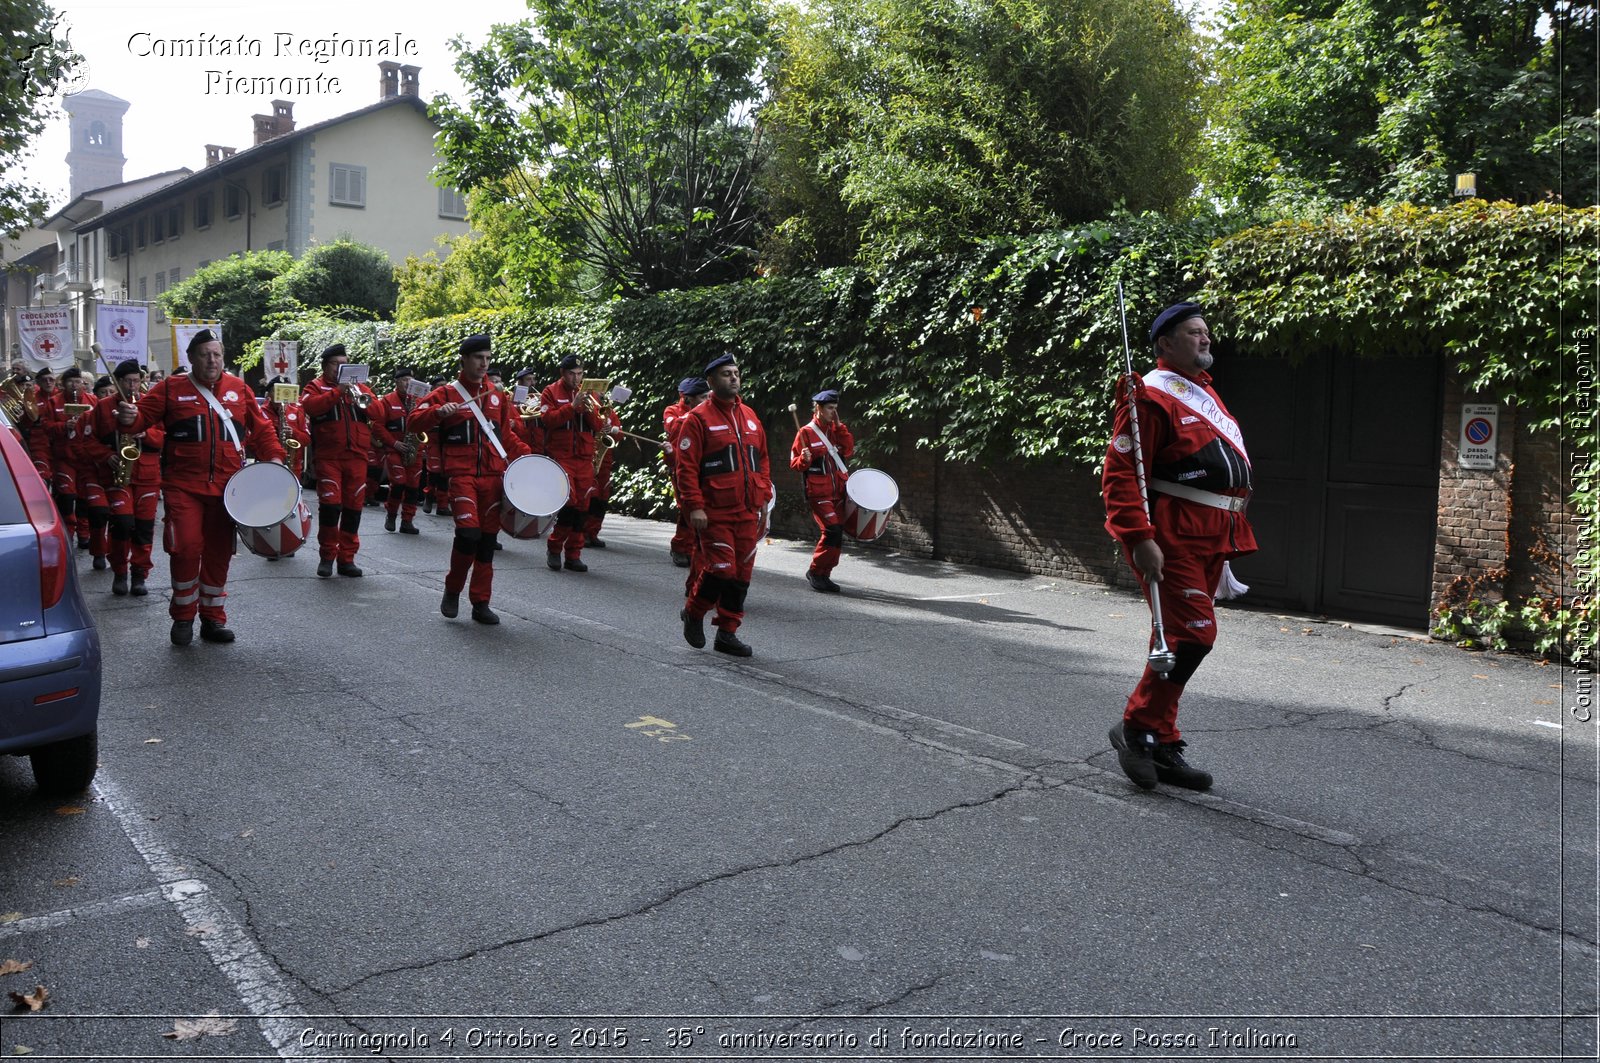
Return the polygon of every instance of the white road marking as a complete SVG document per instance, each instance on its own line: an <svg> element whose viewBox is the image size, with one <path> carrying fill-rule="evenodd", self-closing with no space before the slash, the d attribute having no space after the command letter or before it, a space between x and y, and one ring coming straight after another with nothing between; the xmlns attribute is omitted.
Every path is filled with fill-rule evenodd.
<svg viewBox="0 0 1600 1063"><path fill-rule="evenodd" d="M109 900L91 903L42 915L20 919L0 925L0 940L25 934L56 928L77 922L81 922L161 905L165 901L162 892L156 889Z"/></svg>
<svg viewBox="0 0 1600 1063"><path fill-rule="evenodd" d="M298 1042L308 1017L284 975L265 957L250 934L203 883L189 876L151 831L144 816L134 808L130 799L102 771L94 785L129 839L160 883L162 896L175 907L190 932L199 939L213 963L233 987L247 1014L251 1015L280 1058L309 1058L318 1054L301 1048Z"/></svg>

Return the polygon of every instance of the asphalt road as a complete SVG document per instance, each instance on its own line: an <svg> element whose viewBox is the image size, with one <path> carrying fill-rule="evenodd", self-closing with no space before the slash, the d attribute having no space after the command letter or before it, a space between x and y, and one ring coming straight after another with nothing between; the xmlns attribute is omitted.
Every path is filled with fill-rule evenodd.
<svg viewBox="0 0 1600 1063"><path fill-rule="evenodd" d="M1478 655L1396 634L1236 608L1224 611L1218 648L1188 688L1182 721L1193 761L1218 776L1211 794L1133 790L1105 739L1144 656L1147 613L1122 591L847 549L840 598L812 593L803 580L810 544L776 541L761 550L742 635L757 651L748 663L684 645L677 620L683 574L666 561L669 526L612 517L589 574L547 571L539 543L512 542L497 560L497 629L437 614L450 533L443 519L421 516L421 537L386 535L368 510L360 579L316 580L314 550L278 563L240 554L228 587L234 646L169 647L164 596L118 599L80 557L107 651L100 777L82 801L41 799L23 762L0 760L0 965L0 993L49 991L42 1011L0 1011L0 1054L64 1059L269 1058L1143 1058L1594 1059L1596 1043L1596 737L1580 703L1587 677L1513 657Z"/></svg>

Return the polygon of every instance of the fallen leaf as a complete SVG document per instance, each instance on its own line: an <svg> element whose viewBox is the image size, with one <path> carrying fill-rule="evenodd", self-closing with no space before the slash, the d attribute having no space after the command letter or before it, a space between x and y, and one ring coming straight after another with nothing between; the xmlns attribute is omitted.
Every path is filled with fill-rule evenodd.
<svg viewBox="0 0 1600 1063"><path fill-rule="evenodd" d="M1554 704L1554 699L1534 699L1533 704L1547 705Z"/></svg>
<svg viewBox="0 0 1600 1063"><path fill-rule="evenodd" d="M205 1016L194 1019L174 1019L174 1030L162 1033L163 1038L175 1040L190 1040L205 1036L220 1036L234 1033L237 1028L237 1020L231 1018L223 1019L217 1011L212 1011Z"/></svg>
<svg viewBox="0 0 1600 1063"><path fill-rule="evenodd" d="M82 806L70 805L65 805L55 809L55 814L59 816L71 816L84 814L85 810Z"/></svg>
<svg viewBox="0 0 1600 1063"><path fill-rule="evenodd" d="M1359 944L1358 947L1364 949L1372 950L1376 950L1377 946L1369 944Z"/></svg>
<svg viewBox="0 0 1600 1063"><path fill-rule="evenodd" d="M42 985L37 985L33 993L25 994L13 990L8 994L10 998L16 1005L18 1009L25 1007L32 1012L38 1012L43 1008L50 995L48 989Z"/></svg>
<svg viewBox="0 0 1600 1063"><path fill-rule="evenodd" d="M158 738L150 738L143 740L143 744L160 744L165 740Z"/></svg>
<svg viewBox="0 0 1600 1063"><path fill-rule="evenodd" d="M69 888L78 885L81 880L76 876L69 876L54 881L54 885L59 888Z"/></svg>
<svg viewBox="0 0 1600 1063"><path fill-rule="evenodd" d="M10 1054L14 1056L23 1056L32 1054L34 1051L31 1047L19 1044L13 1046Z"/></svg>
<svg viewBox="0 0 1600 1063"><path fill-rule="evenodd" d="M147 949L151 944L150 939L141 936L135 940L135 947L141 949Z"/></svg>
<svg viewBox="0 0 1600 1063"><path fill-rule="evenodd" d="M23 917L23 913L19 911L12 911L0 915L0 924L4 924L16 921Z"/></svg>
<svg viewBox="0 0 1600 1063"><path fill-rule="evenodd" d="M1473 674L1471 678L1477 679L1486 680L1490 678L1488 675L1482 674Z"/></svg>
<svg viewBox="0 0 1600 1063"><path fill-rule="evenodd" d="M255 832L255 828L252 827L245 830L239 834L239 838L250 838Z"/></svg>
<svg viewBox="0 0 1600 1063"><path fill-rule="evenodd" d="M205 922L193 925L186 928L185 933L190 936L200 937L217 932L217 928L215 924L211 922Z"/></svg>
<svg viewBox="0 0 1600 1063"><path fill-rule="evenodd" d="M0 976L18 973L31 969L33 965L32 961L20 961L13 959L7 959L0 962Z"/></svg>

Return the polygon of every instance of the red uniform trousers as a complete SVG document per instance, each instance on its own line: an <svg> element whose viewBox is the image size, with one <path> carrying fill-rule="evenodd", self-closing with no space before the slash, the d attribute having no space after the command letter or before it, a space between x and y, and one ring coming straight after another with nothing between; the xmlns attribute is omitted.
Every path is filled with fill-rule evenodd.
<svg viewBox="0 0 1600 1063"><path fill-rule="evenodd" d="M111 479L111 471L108 465L101 463L93 464L79 463L78 472L80 521L86 522L91 556L95 558L107 558L109 549L109 526L111 514L107 487Z"/></svg>
<svg viewBox="0 0 1600 1063"><path fill-rule="evenodd" d="M809 572L826 578L840 562L843 535L842 496L841 498L813 499L808 501L813 517L821 532L811 560Z"/></svg>
<svg viewBox="0 0 1600 1063"><path fill-rule="evenodd" d="M169 614L173 620L193 621L197 612L202 618L225 624L225 585L234 550L235 524L224 508L222 495L201 495L167 484L163 492L165 506L164 547L169 556L172 586Z"/></svg>
<svg viewBox="0 0 1600 1063"><path fill-rule="evenodd" d="M560 461L561 466L567 473L571 486L568 504L558 512L556 521L547 540L547 552L554 554L564 554L567 560L579 560L585 542L584 528L596 491L595 477L592 459L581 459L576 461Z"/></svg>
<svg viewBox="0 0 1600 1063"><path fill-rule="evenodd" d="M336 559L340 564L353 563L360 546L359 529L367 486L367 458L362 455L345 455L337 458L326 459L319 457L314 458L319 502L318 523L318 539L321 560Z"/></svg>
<svg viewBox="0 0 1600 1063"><path fill-rule="evenodd" d="M470 604L488 604L492 595L493 567L503 493L503 473L484 476L458 475L449 477L449 498L456 530L445 586L446 592L458 594L466 587ZM467 582L470 568L470 588Z"/></svg>
<svg viewBox="0 0 1600 1063"><path fill-rule="evenodd" d="M709 525L697 535L685 608L692 617L699 618L716 608L713 626L731 633L737 630L743 619L745 602L763 527L760 513L707 511Z"/></svg>
<svg viewBox="0 0 1600 1063"><path fill-rule="evenodd" d="M160 492L159 481L142 483L136 480L127 486L107 488L107 496L111 511L109 555L112 570L115 575L127 574L130 566L142 578L147 577L153 566L153 533Z"/></svg>
<svg viewBox="0 0 1600 1063"><path fill-rule="evenodd" d="M412 523L422 496L421 489L425 474L421 455L413 465L406 465L401 455L390 452L384 455L384 466L389 485L389 492L386 504L386 514L391 517L398 514L404 523Z"/></svg>
<svg viewBox="0 0 1600 1063"><path fill-rule="evenodd" d="M587 511L583 528L584 541L598 537L604 519L608 511L609 491L614 460L609 458L603 462L600 470L595 477L595 488Z"/></svg>
<svg viewBox="0 0 1600 1063"><path fill-rule="evenodd" d="M1166 641L1179 662L1165 678L1147 665L1126 705L1123 719L1129 727L1154 732L1158 743L1177 742L1181 737L1176 724L1179 700L1187 682L1215 642L1216 629L1213 593L1219 582L1226 554L1213 551L1208 544L1173 544L1164 538L1158 542L1164 552L1163 578L1160 584L1161 614ZM1132 562L1132 550L1125 546L1124 552L1149 602L1149 586ZM1154 646L1154 631L1149 645Z"/></svg>

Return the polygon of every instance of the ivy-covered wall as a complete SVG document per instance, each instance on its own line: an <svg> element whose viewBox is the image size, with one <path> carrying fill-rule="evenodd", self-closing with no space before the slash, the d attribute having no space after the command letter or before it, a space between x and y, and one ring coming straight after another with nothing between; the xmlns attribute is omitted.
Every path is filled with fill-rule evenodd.
<svg viewBox="0 0 1600 1063"><path fill-rule="evenodd" d="M1283 223L1228 235L1215 222L1129 217L1038 236L986 241L960 257L895 263L876 275L850 269L670 293L578 309L528 309L463 315L395 329L380 355L371 353L374 327L312 316L282 324L276 336L301 339L306 361L336 339L384 367L406 361L445 375L460 337L483 330L494 336L497 362L509 372L531 363L552 379L560 356L581 353L597 375L613 377L636 390L628 428L654 435L677 382L726 348L740 352L748 395L776 441L789 439L789 407L825 385L841 387L867 463L911 469L942 462L940 484L1039 480L1038 487L998 491L999 522L1024 530L1007 552L1028 570L1092 574L1116 570L1114 550L1086 543L1081 528L1099 526L1093 489L1124 345L1116 282L1125 287L1136 365L1148 362L1141 336L1160 307L1183 297L1202 301L1223 357L1236 350L1277 352L1293 358L1324 350L1447 355L1466 394L1513 410L1519 438L1554 451L1565 481L1538 489L1556 493L1577 534L1519 558L1535 568L1457 588L1461 601L1439 600L1444 633L1466 639L1508 593L1520 597L1507 608L1566 618L1567 651L1595 645L1596 418L1594 364L1600 211L1471 201L1440 210L1403 207L1341 214L1318 223ZM614 507L652 516L667 512L665 484L653 465L637 460L616 482ZM1087 496L1071 507L1076 529L1064 536L1035 529L1065 483ZM962 556L912 521L903 529L936 556ZM805 535L803 516L795 506L782 523ZM1502 623L1490 638L1515 632ZM925 500L904 498L906 512Z"/></svg>

